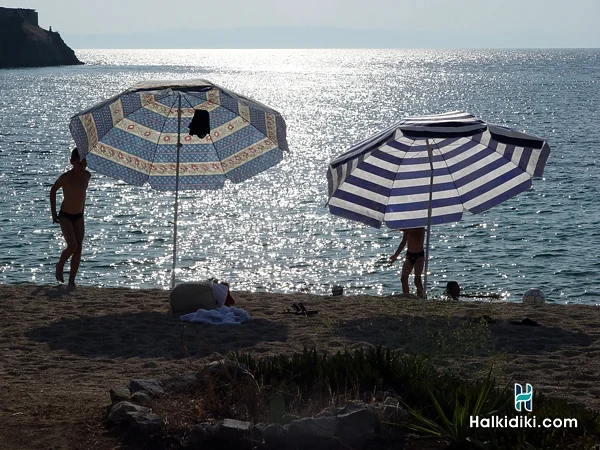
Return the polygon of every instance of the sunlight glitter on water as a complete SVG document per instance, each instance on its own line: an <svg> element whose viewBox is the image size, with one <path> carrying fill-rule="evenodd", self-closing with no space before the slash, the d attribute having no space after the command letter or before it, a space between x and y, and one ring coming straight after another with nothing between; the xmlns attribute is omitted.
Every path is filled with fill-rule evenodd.
<svg viewBox="0 0 600 450"><path fill-rule="evenodd" d="M281 110L286 120L291 151L281 164L240 185L227 184L221 192L181 192L178 239L178 280L217 278L230 279L235 289L329 293L333 284L343 285L346 293L387 294L400 291L399 266L386 263L399 242L399 233L384 229L376 230L332 216L326 208L326 167L330 160L354 143L406 115L464 109L493 121L527 130L550 140L553 151L543 180L535 180L533 189L480 216L466 214L462 222L433 228L428 276L434 292L442 292L448 280L457 280L466 292L495 292L517 302L526 287L542 287L550 301L594 301L600 261L598 219L595 204L598 195L595 144L600 137L596 127L591 126L599 117L592 106L600 101L599 86L590 69L598 54L542 51L297 50L148 50L79 50L85 66L7 71L0 73L0 85L8 99L0 107L0 185L7 188L0 193L0 239L6 251L0 254L0 279L4 282L52 282L54 262L63 244L59 229L51 224L47 198L50 185L67 166L71 139L67 127L70 116L145 79L205 78ZM86 244L80 276L83 284L138 287L169 287L172 259L174 194L133 187L93 173L86 210ZM572 122L572 117L586 117L590 123ZM585 243L573 235L586 236Z"/></svg>

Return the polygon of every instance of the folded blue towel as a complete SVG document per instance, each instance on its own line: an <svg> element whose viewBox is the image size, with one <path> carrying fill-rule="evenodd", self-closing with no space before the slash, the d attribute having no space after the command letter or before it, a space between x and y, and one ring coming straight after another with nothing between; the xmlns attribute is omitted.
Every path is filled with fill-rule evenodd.
<svg viewBox="0 0 600 450"><path fill-rule="evenodd" d="M200 309L195 312L180 316L181 320L197 323L216 324L216 325L227 324L242 324L247 322L251 319L249 313L241 309L234 306L231 307L223 306L217 310L212 310Z"/></svg>

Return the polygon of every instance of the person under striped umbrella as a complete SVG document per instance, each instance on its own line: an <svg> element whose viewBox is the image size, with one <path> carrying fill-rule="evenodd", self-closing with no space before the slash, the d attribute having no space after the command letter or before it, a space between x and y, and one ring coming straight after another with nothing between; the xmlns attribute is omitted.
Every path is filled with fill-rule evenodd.
<svg viewBox="0 0 600 450"><path fill-rule="evenodd" d="M379 228L384 224L391 229L409 229L425 227L427 231L423 300L426 296L428 255L431 225L460 221L465 210L479 214L532 187L532 178L542 176L551 149L545 140L510 128L490 124L465 112L453 111L447 113L417 117L409 117L358 143L330 163L328 170L328 207L332 214Z"/></svg>

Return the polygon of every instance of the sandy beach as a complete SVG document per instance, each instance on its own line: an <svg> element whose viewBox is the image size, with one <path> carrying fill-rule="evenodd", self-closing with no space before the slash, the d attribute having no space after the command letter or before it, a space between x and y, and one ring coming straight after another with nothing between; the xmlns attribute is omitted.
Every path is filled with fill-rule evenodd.
<svg viewBox="0 0 600 450"><path fill-rule="evenodd" d="M424 353L438 361L440 367L473 377L486 372L493 366L493 373L500 379L532 384L534 389L600 410L600 388L596 382L600 366L600 307L550 304L535 306L517 303L428 301L425 316L421 315L421 303L415 299L399 297L337 296L233 292L238 306L251 314L252 319L245 325L225 326L190 324L168 313L169 291L82 287L69 292L65 286L45 285L0 285L0 380L0 449L26 449L120 448L120 442L104 433L101 423L104 408L110 403L109 388L126 386L131 378L165 378L193 371L205 360L230 351L250 352L260 355L297 352L305 346L333 352L367 346L383 345L410 353ZM299 301L320 312L315 316L307 317L281 313ZM540 326L515 325L526 318L536 321Z"/></svg>

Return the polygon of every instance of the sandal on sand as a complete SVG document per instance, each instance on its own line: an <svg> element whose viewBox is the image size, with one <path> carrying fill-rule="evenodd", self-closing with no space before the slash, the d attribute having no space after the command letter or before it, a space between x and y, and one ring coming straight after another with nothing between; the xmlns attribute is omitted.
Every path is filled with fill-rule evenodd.
<svg viewBox="0 0 600 450"><path fill-rule="evenodd" d="M512 321L511 323L515 325L538 326L540 326L540 324L535 321L528 318L526 318L521 321Z"/></svg>
<svg viewBox="0 0 600 450"><path fill-rule="evenodd" d="M309 315L319 314L317 310L309 310L305 307L303 303L299 302L298 305L301 309L303 311L301 312L308 316Z"/></svg>
<svg viewBox="0 0 600 450"><path fill-rule="evenodd" d="M308 317L319 313L315 310L309 310L303 305L304 304L300 302L298 303L293 303L292 306L294 309L293 311L289 310L289 309L285 311L281 312L281 314L287 314L302 315Z"/></svg>

